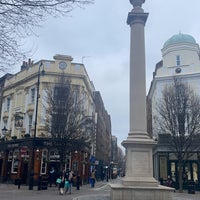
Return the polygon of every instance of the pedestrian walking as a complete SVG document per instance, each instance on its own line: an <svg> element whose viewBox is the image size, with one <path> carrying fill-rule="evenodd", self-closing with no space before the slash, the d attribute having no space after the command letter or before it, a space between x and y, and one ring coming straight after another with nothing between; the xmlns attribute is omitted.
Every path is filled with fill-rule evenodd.
<svg viewBox="0 0 200 200"><path fill-rule="evenodd" d="M170 175L169 175L167 179L167 187L172 187L172 184L173 182Z"/></svg>
<svg viewBox="0 0 200 200"><path fill-rule="evenodd" d="M64 175L61 179L61 183L59 185L60 191L59 189L59 194L62 195L64 194L65 180Z"/></svg>
<svg viewBox="0 0 200 200"><path fill-rule="evenodd" d="M53 166L49 172L49 183L51 188L52 186L53 183L56 187L57 186L56 181L56 173L54 168Z"/></svg>
<svg viewBox="0 0 200 200"><path fill-rule="evenodd" d="M69 181L67 180L65 180L65 195L69 190Z"/></svg>
<svg viewBox="0 0 200 200"><path fill-rule="evenodd" d="M77 190L80 190L81 180L81 178L79 174L78 174L76 178L76 186Z"/></svg>
<svg viewBox="0 0 200 200"><path fill-rule="evenodd" d="M73 178L74 176L73 171L70 171L69 174L68 183L69 181L69 189L68 190L70 195L72 192Z"/></svg>
<svg viewBox="0 0 200 200"><path fill-rule="evenodd" d="M93 170L92 169L90 180L92 189L93 187L94 189L96 179L95 175L95 171Z"/></svg>

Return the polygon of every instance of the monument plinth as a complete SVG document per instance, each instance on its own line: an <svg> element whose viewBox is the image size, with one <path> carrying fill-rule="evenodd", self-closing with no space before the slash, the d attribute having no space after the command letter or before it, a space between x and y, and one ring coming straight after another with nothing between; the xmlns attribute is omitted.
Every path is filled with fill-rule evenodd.
<svg viewBox="0 0 200 200"><path fill-rule="evenodd" d="M122 184L111 184L111 194L110 199L113 200L172 200L172 193L173 189L168 187L160 186L153 176L152 149L155 144L156 144L154 140L149 137L147 132L146 109L146 75L145 52L145 44L144 29L148 14L144 12L142 5L146 0L129 0L133 7L132 11L128 15L127 22L131 28L130 55L130 131L126 140L121 143L126 149L126 175L122 180Z"/></svg>

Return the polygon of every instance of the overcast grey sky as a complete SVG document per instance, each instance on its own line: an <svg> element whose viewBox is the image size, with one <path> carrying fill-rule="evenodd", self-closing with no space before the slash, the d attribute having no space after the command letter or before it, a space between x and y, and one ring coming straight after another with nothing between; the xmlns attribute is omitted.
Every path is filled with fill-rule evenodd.
<svg viewBox="0 0 200 200"><path fill-rule="evenodd" d="M112 124L112 134L118 137L119 146L123 140L127 138L129 130L129 62L130 27L126 23L127 16L133 7L128 0L96 0L95 4L87 6L83 9L79 8L73 11L67 16L55 19L50 18L43 23L42 27L36 30L38 37L33 37L27 38L26 43L27 49L32 48L33 52L32 60L36 61L43 59L53 59L54 54L61 54L70 55L74 58L74 62L84 63L90 78L94 83L96 90L100 91L106 109L111 116ZM184 33L192 35L199 44L200 38L199 12L200 6L200 0L147 0L143 6L144 10L149 13L145 29L146 51L146 59L147 91L148 91L153 72L156 63L162 59L160 51L165 41L175 34Z"/></svg>

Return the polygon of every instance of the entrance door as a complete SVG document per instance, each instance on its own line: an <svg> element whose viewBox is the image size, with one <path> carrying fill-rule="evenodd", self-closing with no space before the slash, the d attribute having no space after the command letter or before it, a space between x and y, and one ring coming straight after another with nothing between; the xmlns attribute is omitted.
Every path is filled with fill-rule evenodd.
<svg viewBox="0 0 200 200"><path fill-rule="evenodd" d="M21 174L20 172L21 176L21 180L22 184L26 184L27 183L28 173L28 163L26 162L22 164L21 169Z"/></svg>

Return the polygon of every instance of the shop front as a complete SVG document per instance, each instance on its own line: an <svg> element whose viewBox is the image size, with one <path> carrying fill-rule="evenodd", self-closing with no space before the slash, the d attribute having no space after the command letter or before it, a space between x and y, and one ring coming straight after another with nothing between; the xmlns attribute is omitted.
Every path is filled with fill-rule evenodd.
<svg viewBox="0 0 200 200"><path fill-rule="evenodd" d="M53 167L57 176L60 174L60 158L57 149L53 147L50 139L42 138L35 138L33 141L33 138L23 138L25 139L12 140L8 141L0 142L0 182L4 182L15 183L20 180L20 184L25 184L29 185L31 177L33 180L33 184L37 185L40 179L48 179L49 173ZM78 152L73 152L66 156L65 162L65 166L63 170L73 170L75 174L80 175L83 182L87 182L89 176L90 162L88 162L88 158L89 154L82 151Z"/></svg>
<svg viewBox="0 0 200 200"><path fill-rule="evenodd" d="M154 177L161 182L159 183L167 186L167 182L168 178L172 179L173 184L172 185L174 188L179 189L179 170L178 161L173 152L154 151L154 159L153 157L154 163ZM199 181L200 179L200 152L193 152L190 157L186 160L183 161L183 170L182 174L183 184L183 189L188 189L188 185L191 183L195 185L195 189L198 190L200 189Z"/></svg>

